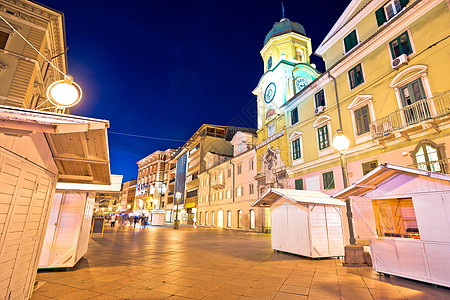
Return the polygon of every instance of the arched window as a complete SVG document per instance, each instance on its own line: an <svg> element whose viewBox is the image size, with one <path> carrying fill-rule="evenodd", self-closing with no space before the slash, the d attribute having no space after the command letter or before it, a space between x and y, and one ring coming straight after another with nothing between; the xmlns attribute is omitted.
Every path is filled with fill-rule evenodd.
<svg viewBox="0 0 450 300"><path fill-rule="evenodd" d="M231 227L231 211L227 211L227 227Z"/></svg>
<svg viewBox="0 0 450 300"><path fill-rule="evenodd" d="M212 219L211 220L211 225L214 226L215 226L215 212L213 211L211 215Z"/></svg>
<svg viewBox="0 0 450 300"><path fill-rule="evenodd" d="M441 154L443 149L430 141L423 141L418 145L413 153L413 158L415 162L415 166L419 169L435 172L445 173L445 160L443 160Z"/></svg>
<svg viewBox="0 0 450 300"><path fill-rule="evenodd" d="M242 228L242 224L243 218L242 210L238 210L238 226L236 227L241 228Z"/></svg>
<svg viewBox="0 0 450 300"><path fill-rule="evenodd" d="M205 224L207 227L208 223L208 212L205 212Z"/></svg>
<svg viewBox="0 0 450 300"><path fill-rule="evenodd" d="M301 50L299 49L297 49L296 52L296 60L300 62L304 62L303 59L303 54Z"/></svg>
<svg viewBox="0 0 450 300"><path fill-rule="evenodd" d="M268 59L267 64L267 70L269 70L272 66L272 57L271 55Z"/></svg>
<svg viewBox="0 0 450 300"><path fill-rule="evenodd" d="M200 212L199 215L199 222L198 222L200 226L202 223L202 212Z"/></svg>

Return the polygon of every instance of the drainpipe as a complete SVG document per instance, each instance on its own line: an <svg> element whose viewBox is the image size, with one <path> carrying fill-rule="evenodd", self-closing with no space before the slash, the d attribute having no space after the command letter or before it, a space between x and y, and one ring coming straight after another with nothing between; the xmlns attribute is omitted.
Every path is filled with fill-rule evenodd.
<svg viewBox="0 0 450 300"><path fill-rule="evenodd" d="M235 166L231 159L230 158L230 163L233 167L232 168L232 197L234 203L235 200Z"/></svg>
<svg viewBox="0 0 450 300"><path fill-rule="evenodd" d="M333 79L335 91L336 102L337 106L338 114L339 124L339 128L342 132L342 126L341 115L340 111L339 100L337 86L336 79L331 74L329 70L328 73L329 78Z"/></svg>

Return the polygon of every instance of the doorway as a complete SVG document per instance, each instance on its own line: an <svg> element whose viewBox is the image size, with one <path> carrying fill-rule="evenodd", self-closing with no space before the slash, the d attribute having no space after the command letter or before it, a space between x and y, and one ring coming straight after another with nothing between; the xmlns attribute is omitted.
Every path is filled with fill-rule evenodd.
<svg viewBox="0 0 450 300"><path fill-rule="evenodd" d="M223 228L223 210L219 210L217 214L217 227L219 228Z"/></svg>

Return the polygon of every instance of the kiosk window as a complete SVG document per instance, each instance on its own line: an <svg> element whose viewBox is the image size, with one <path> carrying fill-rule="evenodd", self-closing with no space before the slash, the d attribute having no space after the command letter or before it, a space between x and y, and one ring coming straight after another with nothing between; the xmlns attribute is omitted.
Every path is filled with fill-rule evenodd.
<svg viewBox="0 0 450 300"><path fill-rule="evenodd" d="M386 199L374 201L374 205L377 227L378 235L388 237L420 238L413 203L411 198L407 198L403 199Z"/></svg>

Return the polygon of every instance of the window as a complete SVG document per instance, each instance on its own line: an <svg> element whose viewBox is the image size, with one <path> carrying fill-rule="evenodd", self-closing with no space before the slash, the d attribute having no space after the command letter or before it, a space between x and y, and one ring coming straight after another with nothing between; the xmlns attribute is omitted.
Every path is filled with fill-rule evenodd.
<svg viewBox="0 0 450 300"><path fill-rule="evenodd" d="M373 170L378 167L378 163L377 160L373 160L375 161L371 161L363 163L362 164L363 177L364 176L366 175Z"/></svg>
<svg viewBox="0 0 450 300"><path fill-rule="evenodd" d="M0 32L0 49L5 49L6 44L9 37L9 34L5 32L1 31Z"/></svg>
<svg viewBox="0 0 450 300"><path fill-rule="evenodd" d="M357 66L351 69L348 73L351 89L352 89L363 83L364 81L361 64L358 64Z"/></svg>
<svg viewBox="0 0 450 300"><path fill-rule="evenodd" d="M403 106L407 106L412 104L422 99L426 98L423 86L421 81L420 78L419 78L399 88L402 102Z"/></svg>
<svg viewBox="0 0 450 300"><path fill-rule="evenodd" d="M300 138L296 139L297 140L292 141L292 146L293 160L295 160L301 158Z"/></svg>
<svg viewBox="0 0 450 300"><path fill-rule="evenodd" d="M228 177L231 177L232 171L231 169L228 169Z"/></svg>
<svg viewBox="0 0 450 300"><path fill-rule="evenodd" d="M304 190L303 180L301 177L300 179L296 179L295 182L295 189L298 190Z"/></svg>
<svg viewBox="0 0 450 300"><path fill-rule="evenodd" d="M243 196L243 187L237 187L236 189L236 193L237 197Z"/></svg>
<svg viewBox="0 0 450 300"><path fill-rule="evenodd" d="M298 108L297 107L292 110L291 109L290 115L291 113L291 125L292 125L296 124L299 120L298 112Z"/></svg>
<svg viewBox="0 0 450 300"><path fill-rule="evenodd" d="M227 190L226 195L226 196L228 199L231 198L231 190Z"/></svg>
<svg viewBox="0 0 450 300"><path fill-rule="evenodd" d="M241 174L242 172L242 165L241 164L237 166L237 174Z"/></svg>
<svg viewBox="0 0 450 300"><path fill-rule="evenodd" d="M252 158L250 161L249 159L249 170L253 170L254 166L254 162Z"/></svg>
<svg viewBox="0 0 450 300"><path fill-rule="evenodd" d="M317 129L319 146L319 150L322 150L327 148L330 146L329 141L328 130L328 126L326 125Z"/></svg>
<svg viewBox="0 0 450 300"><path fill-rule="evenodd" d="M249 184L249 194L254 194L254 185L253 184Z"/></svg>
<svg viewBox="0 0 450 300"><path fill-rule="evenodd" d="M385 5L377 10L375 14L377 21L378 26L379 26L383 25L386 21L392 18L397 14L408 4L409 0L394 0L389 2Z"/></svg>
<svg viewBox="0 0 450 300"><path fill-rule="evenodd" d="M368 104L358 109L354 110L354 114L357 130L357 135L361 135L370 131L370 126L369 128L370 120Z"/></svg>
<svg viewBox="0 0 450 300"><path fill-rule="evenodd" d="M215 226L215 212L213 211L211 215L212 219L211 220L211 225L214 226Z"/></svg>
<svg viewBox="0 0 450 300"><path fill-rule="evenodd" d="M412 49L408 32L404 32L404 33L397 37L392 41L389 44L392 56L393 60L403 54L409 55L413 52Z"/></svg>
<svg viewBox="0 0 450 300"><path fill-rule="evenodd" d="M273 122L269 124L268 127L268 137L269 137L275 134L275 122Z"/></svg>
<svg viewBox="0 0 450 300"><path fill-rule="evenodd" d="M268 59L267 64L267 69L269 70L272 66L272 57L271 55Z"/></svg>
<svg viewBox="0 0 450 300"><path fill-rule="evenodd" d="M227 211L227 227L231 227L231 211Z"/></svg>
<svg viewBox="0 0 450 300"><path fill-rule="evenodd" d="M315 99L315 106L316 108L320 106L324 106L325 107L326 105L325 100L324 91L323 89L314 95Z"/></svg>
<svg viewBox="0 0 450 300"><path fill-rule="evenodd" d="M255 213L253 209L252 210L251 209L249 213L250 217L250 229L255 229Z"/></svg>
<svg viewBox="0 0 450 300"><path fill-rule="evenodd" d="M215 193L213 193L212 196L212 201L215 201Z"/></svg>
<svg viewBox="0 0 450 300"><path fill-rule="evenodd" d="M205 225L208 225L208 212L205 212Z"/></svg>
<svg viewBox="0 0 450 300"><path fill-rule="evenodd" d="M239 144L238 147L238 152L239 154L242 150L242 144Z"/></svg>
<svg viewBox="0 0 450 300"><path fill-rule="evenodd" d="M419 231L412 200L411 198L405 198L401 199L393 199L373 200L373 206L375 213L377 232L379 236L394 237L398 238L403 237L409 238L414 237L418 237Z"/></svg>
<svg viewBox="0 0 450 300"><path fill-rule="evenodd" d="M323 186L324 190L333 189L335 188L334 177L333 171L331 171L322 174L323 182Z"/></svg>
<svg viewBox="0 0 450 300"><path fill-rule="evenodd" d="M418 169L426 170L434 172L440 172L445 173L444 160L442 160L438 148L431 144L427 143L423 143L423 144L419 146L414 154L415 158L416 165Z"/></svg>
<svg viewBox="0 0 450 300"><path fill-rule="evenodd" d="M220 191L219 194L219 200L222 200L223 198L223 191Z"/></svg>
<svg viewBox="0 0 450 300"><path fill-rule="evenodd" d="M353 31L344 38L344 44L345 52L348 52L357 45L358 45L358 41L356 31L356 29L353 30Z"/></svg>
<svg viewBox="0 0 450 300"><path fill-rule="evenodd" d="M303 55L300 49L297 49L296 52L296 60L300 61L298 62L303 62Z"/></svg>
<svg viewBox="0 0 450 300"><path fill-rule="evenodd" d="M238 210L238 226L236 227L241 228L242 228L242 210Z"/></svg>

